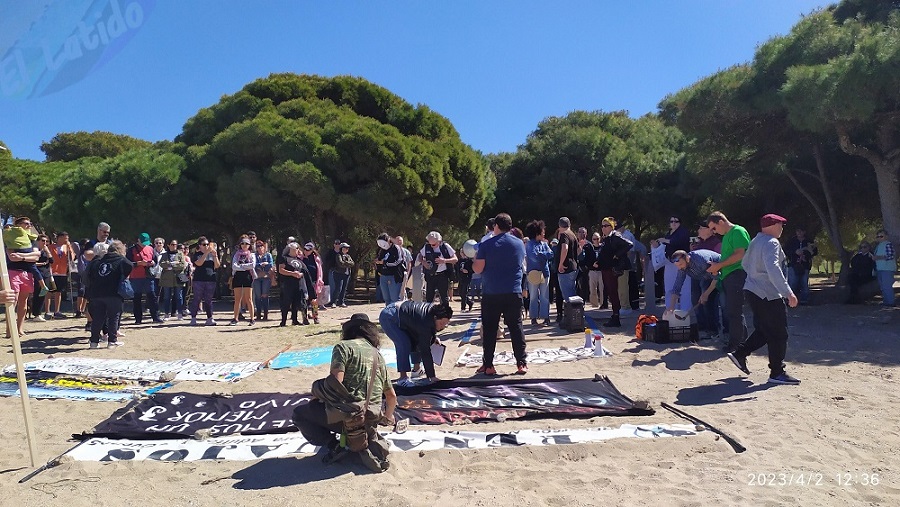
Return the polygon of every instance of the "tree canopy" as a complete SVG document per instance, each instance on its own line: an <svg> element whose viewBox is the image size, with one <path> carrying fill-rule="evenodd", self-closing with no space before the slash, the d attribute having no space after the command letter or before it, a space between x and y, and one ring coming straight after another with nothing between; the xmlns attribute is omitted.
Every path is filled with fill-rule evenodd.
<svg viewBox="0 0 900 507"><path fill-rule="evenodd" d="M87 157L111 158L126 152L151 146L150 142L124 135L98 131L92 132L81 131L72 133L58 133L51 141L42 143L40 149L45 153L47 162L64 161L72 161Z"/></svg>

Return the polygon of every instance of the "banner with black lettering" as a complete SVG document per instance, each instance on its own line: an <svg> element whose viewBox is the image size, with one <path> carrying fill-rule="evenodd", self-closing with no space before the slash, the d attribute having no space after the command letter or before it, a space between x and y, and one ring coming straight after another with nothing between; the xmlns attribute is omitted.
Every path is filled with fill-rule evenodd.
<svg viewBox="0 0 900 507"><path fill-rule="evenodd" d="M77 461L144 461L251 460L317 453L320 448L309 443L298 432L283 435L232 436L212 438L205 440L183 439L143 440L91 438L65 454ZM604 427L577 429L525 430L502 432L475 432L423 430L411 430L404 433L383 433L393 452L426 451L445 449L486 449L503 447L542 446L600 442L611 439L628 438L650 439L695 436L698 429L693 425L624 425L617 428Z"/></svg>
<svg viewBox="0 0 900 507"><path fill-rule="evenodd" d="M398 400L397 417L410 419L411 424L431 425L516 419L593 417L603 415L653 415L653 410L636 404L618 391L608 378L598 376L593 379L519 379L499 378L446 380L426 386L397 387ZM74 435L81 439L93 437L148 439L191 437L203 429L203 436L222 436L234 434L253 435L296 431L291 421L293 408L309 400L310 394L250 393L224 397L186 393L157 393L147 399L123 408L95 428L92 434Z"/></svg>
<svg viewBox="0 0 900 507"><path fill-rule="evenodd" d="M96 426L92 434L72 435L80 439L94 437L145 439L177 438L192 437L200 430L206 436L222 436L235 434L254 435L281 433L297 430L290 421L294 407L309 400L311 395L304 394L260 393L238 394L228 397L187 393L157 393L147 399L134 403L115 412L110 418Z"/></svg>
<svg viewBox="0 0 900 507"><path fill-rule="evenodd" d="M458 379L440 382L426 386L396 387L398 398L397 415L401 418L409 418L411 424L456 424L466 422L502 421L512 419L557 418L634 415L651 415L655 412L643 404L637 404L617 390L608 377L598 375L593 379Z"/></svg>

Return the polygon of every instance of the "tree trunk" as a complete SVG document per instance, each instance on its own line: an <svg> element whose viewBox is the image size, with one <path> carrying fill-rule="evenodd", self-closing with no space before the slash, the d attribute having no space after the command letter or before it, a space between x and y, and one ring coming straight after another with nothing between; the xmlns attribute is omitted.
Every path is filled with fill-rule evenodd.
<svg viewBox="0 0 900 507"><path fill-rule="evenodd" d="M886 123L879 126L878 133L880 153L853 143L846 128L842 126L836 127L840 148L848 154L866 159L873 167L875 171L883 223L890 239L896 244L900 243L900 171L900 150L895 145L892 125Z"/></svg>
<svg viewBox="0 0 900 507"><path fill-rule="evenodd" d="M838 277L837 285L842 286L846 285L850 272L848 268L851 257L851 253L843 245L843 241L839 226L838 211L835 206L830 187L829 181L826 175L826 170L824 159L820 145L816 144L813 148L813 153L819 175L820 181L824 196L829 220L833 230L829 235L836 250L839 255L841 263L841 271Z"/></svg>

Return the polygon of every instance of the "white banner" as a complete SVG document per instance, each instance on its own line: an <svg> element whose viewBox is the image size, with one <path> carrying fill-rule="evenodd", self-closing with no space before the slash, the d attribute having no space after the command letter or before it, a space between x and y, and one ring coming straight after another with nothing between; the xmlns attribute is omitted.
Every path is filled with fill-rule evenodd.
<svg viewBox="0 0 900 507"><path fill-rule="evenodd" d="M65 454L77 461L141 461L145 460L168 461L225 460L241 461L282 457L297 454L314 454L319 448L308 443L299 432L277 435L216 437L205 440L135 440L96 438L87 440ZM617 428L600 427L584 429L528 430L505 432L482 432L419 430L383 434L391 445L391 451L418 451L446 449L476 449L524 446L541 446L596 442L619 438L659 438L697 435L697 428L692 425L633 425L625 424Z"/></svg>
<svg viewBox="0 0 900 507"><path fill-rule="evenodd" d="M38 371L96 378L114 378L136 380L165 381L178 380L211 380L229 382L237 381L254 373L261 367L261 362L215 363L201 363L188 359L172 361L140 360L85 358L74 357L59 357L25 363L25 372ZM15 365L5 367L3 371L8 374L15 374Z"/></svg>
<svg viewBox="0 0 900 507"><path fill-rule="evenodd" d="M594 349L581 347L570 349L563 346L558 349L536 349L532 350L527 353L527 361L529 365L536 364L554 362L570 362L578 360L592 358L601 356L595 354ZM483 361L481 353L469 353L467 348L456 362L456 366L467 367L480 367ZM494 358L494 365L516 365L516 359L511 351L496 352ZM608 351L603 355L609 355Z"/></svg>

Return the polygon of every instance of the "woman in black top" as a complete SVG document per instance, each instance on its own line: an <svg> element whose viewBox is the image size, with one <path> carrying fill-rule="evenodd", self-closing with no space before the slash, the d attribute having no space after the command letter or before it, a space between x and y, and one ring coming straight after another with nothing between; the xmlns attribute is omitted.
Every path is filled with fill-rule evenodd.
<svg viewBox="0 0 900 507"><path fill-rule="evenodd" d="M630 262L626 253L633 247L632 243L615 230L616 222L613 217L605 217L602 221L601 228L603 236L597 256L596 261L601 273L603 284L603 289L608 295L612 308L613 313L611 317L604 325L610 327L621 327L619 316L621 303L618 292L618 278L621 273L631 269Z"/></svg>
<svg viewBox="0 0 900 507"><path fill-rule="evenodd" d="M132 263L125 258L125 245L120 241L113 241L108 251L102 258L96 259L89 264L88 275L89 282L88 286L89 310L92 321L90 343L90 348L95 349L99 347L101 332L105 326L108 333L108 347L112 348L124 344L117 341L119 321L123 306L123 298L119 293L120 284L129 276L132 270Z"/></svg>
<svg viewBox="0 0 900 507"><path fill-rule="evenodd" d="M300 325L298 318L298 312L302 312L304 326L309 324L306 314L306 303L308 295L314 292L314 287L308 270L300 255L299 246L296 242L290 242L287 247L278 265L279 281L281 288L281 311L282 317L280 325L285 327L288 313L290 310L293 325Z"/></svg>

